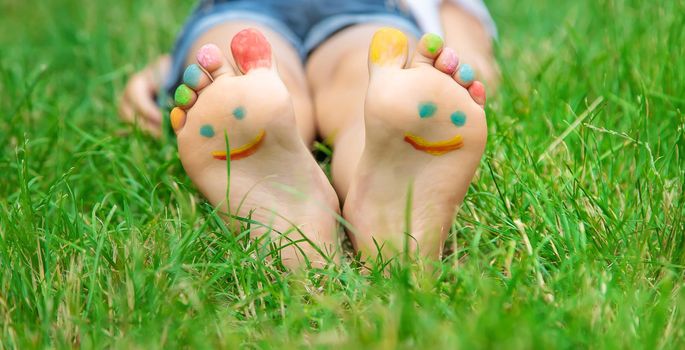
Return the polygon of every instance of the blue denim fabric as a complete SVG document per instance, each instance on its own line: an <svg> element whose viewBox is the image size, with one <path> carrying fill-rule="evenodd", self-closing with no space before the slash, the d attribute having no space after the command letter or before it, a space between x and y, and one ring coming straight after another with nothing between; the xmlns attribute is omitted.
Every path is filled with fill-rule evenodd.
<svg viewBox="0 0 685 350"><path fill-rule="evenodd" d="M376 23L398 28L416 37L420 37L421 32L414 18L397 4L398 0L202 0L197 6L183 28L176 42L172 56L172 75L165 85L165 90L170 96L174 88L179 84L184 67L184 62L192 45L204 32L219 24L231 21L245 21L257 23L270 28L288 40L299 53L304 63L310 53L335 33L352 25L363 23Z"/></svg>

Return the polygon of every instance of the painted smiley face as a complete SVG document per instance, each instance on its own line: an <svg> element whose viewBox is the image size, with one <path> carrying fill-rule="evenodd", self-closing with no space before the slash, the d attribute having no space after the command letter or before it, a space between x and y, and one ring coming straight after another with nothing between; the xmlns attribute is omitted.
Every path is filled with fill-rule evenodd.
<svg viewBox="0 0 685 350"><path fill-rule="evenodd" d="M464 145L462 134L458 134L451 138L445 140L433 141L429 141L422 137L408 132L404 133L404 141L410 144L416 150L437 156L462 148ZM429 102L424 102L419 104L418 109L418 114L421 119L425 119L433 117L436 113L438 108L435 103ZM456 111L450 115L450 120L455 126L460 127L464 126L466 122L466 114L460 111Z"/></svg>
<svg viewBox="0 0 685 350"><path fill-rule="evenodd" d="M215 151L211 152L213 158L219 160L225 160L228 158L232 161L243 159L248 157L256 152L263 142L266 134L263 129L254 139L243 145L239 147L230 149L230 151L227 156L226 151Z"/></svg>
<svg viewBox="0 0 685 350"><path fill-rule="evenodd" d="M224 150L216 150L211 152L212 157L217 160L225 160L229 159L232 161L243 159L248 157L256 152L263 143L266 135L265 130L261 130L252 140L238 147L231 148L228 153ZM210 124L204 124L199 129L199 134L205 138L212 138L216 136L215 128ZM238 107L233 110L233 117L238 120L243 120L246 116L246 112L244 107Z"/></svg>

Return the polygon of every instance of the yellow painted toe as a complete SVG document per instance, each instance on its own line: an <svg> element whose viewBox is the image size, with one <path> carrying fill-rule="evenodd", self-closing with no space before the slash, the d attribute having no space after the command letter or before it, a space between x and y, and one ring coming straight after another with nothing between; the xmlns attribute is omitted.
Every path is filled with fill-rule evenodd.
<svg viewBox="0 0 685 350"><path fill-rule="evenodd" d="M375 33L370 46L369 55L369 59L372 64L384 66L389 65L403 66L406 62L408 54L408 40L405 34L399 30L392 28L382 28Z"/></svg>
<svg viewBox="0 0 685 350"><path fill-rule="evenodd" d="M181 109L181 108L176 107L171 111L170 115L170 119L173 130L177 132L185 125L186 119L186 112Z"/></svg>

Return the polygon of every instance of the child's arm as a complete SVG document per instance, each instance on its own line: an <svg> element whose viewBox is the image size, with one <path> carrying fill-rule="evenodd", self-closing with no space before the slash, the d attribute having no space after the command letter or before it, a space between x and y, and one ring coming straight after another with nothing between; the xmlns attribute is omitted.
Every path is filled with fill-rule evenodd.
<svg viewBox="0 0 685 350"><path fill-rule="evenodd" d="M162 127L162 113L157 104L155 98L159 89L167 76L170 68L170 57L167 55L163 55L140 71L133 75L128 81L119 103L119 112L121 117L125 120L132 122L137 121L141 128L156 136L160 136Z"/></svg>

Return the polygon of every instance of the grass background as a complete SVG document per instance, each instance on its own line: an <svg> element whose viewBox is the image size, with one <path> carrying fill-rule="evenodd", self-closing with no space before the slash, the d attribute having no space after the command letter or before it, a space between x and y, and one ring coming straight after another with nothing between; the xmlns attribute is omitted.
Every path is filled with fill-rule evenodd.
<svg viewBox="0 0 685 350"><path fill-rule="evenodd" d="M685 1L593 0L564 1L489 1L501 33L497 53L503 72L503 85L488 107L489 145L479 173L454 224L450 255L444 259L438 280L423 276L411 268L395 267L388 278L378 274L363 276L348 263L339 268L305 274L286 274L262 262L263 254L241 236L229 232L198 195L182 171L172 142L160 143L119 122L114 106L128 75L168 48L192 4L168 0L107 2L66 0L37 2L0 0L0 111L0 332L0 348L69 347L163 348L188 347L296 348L306 346L342 348L685 348L685 239L684 235L685 123Z"/></svg>

